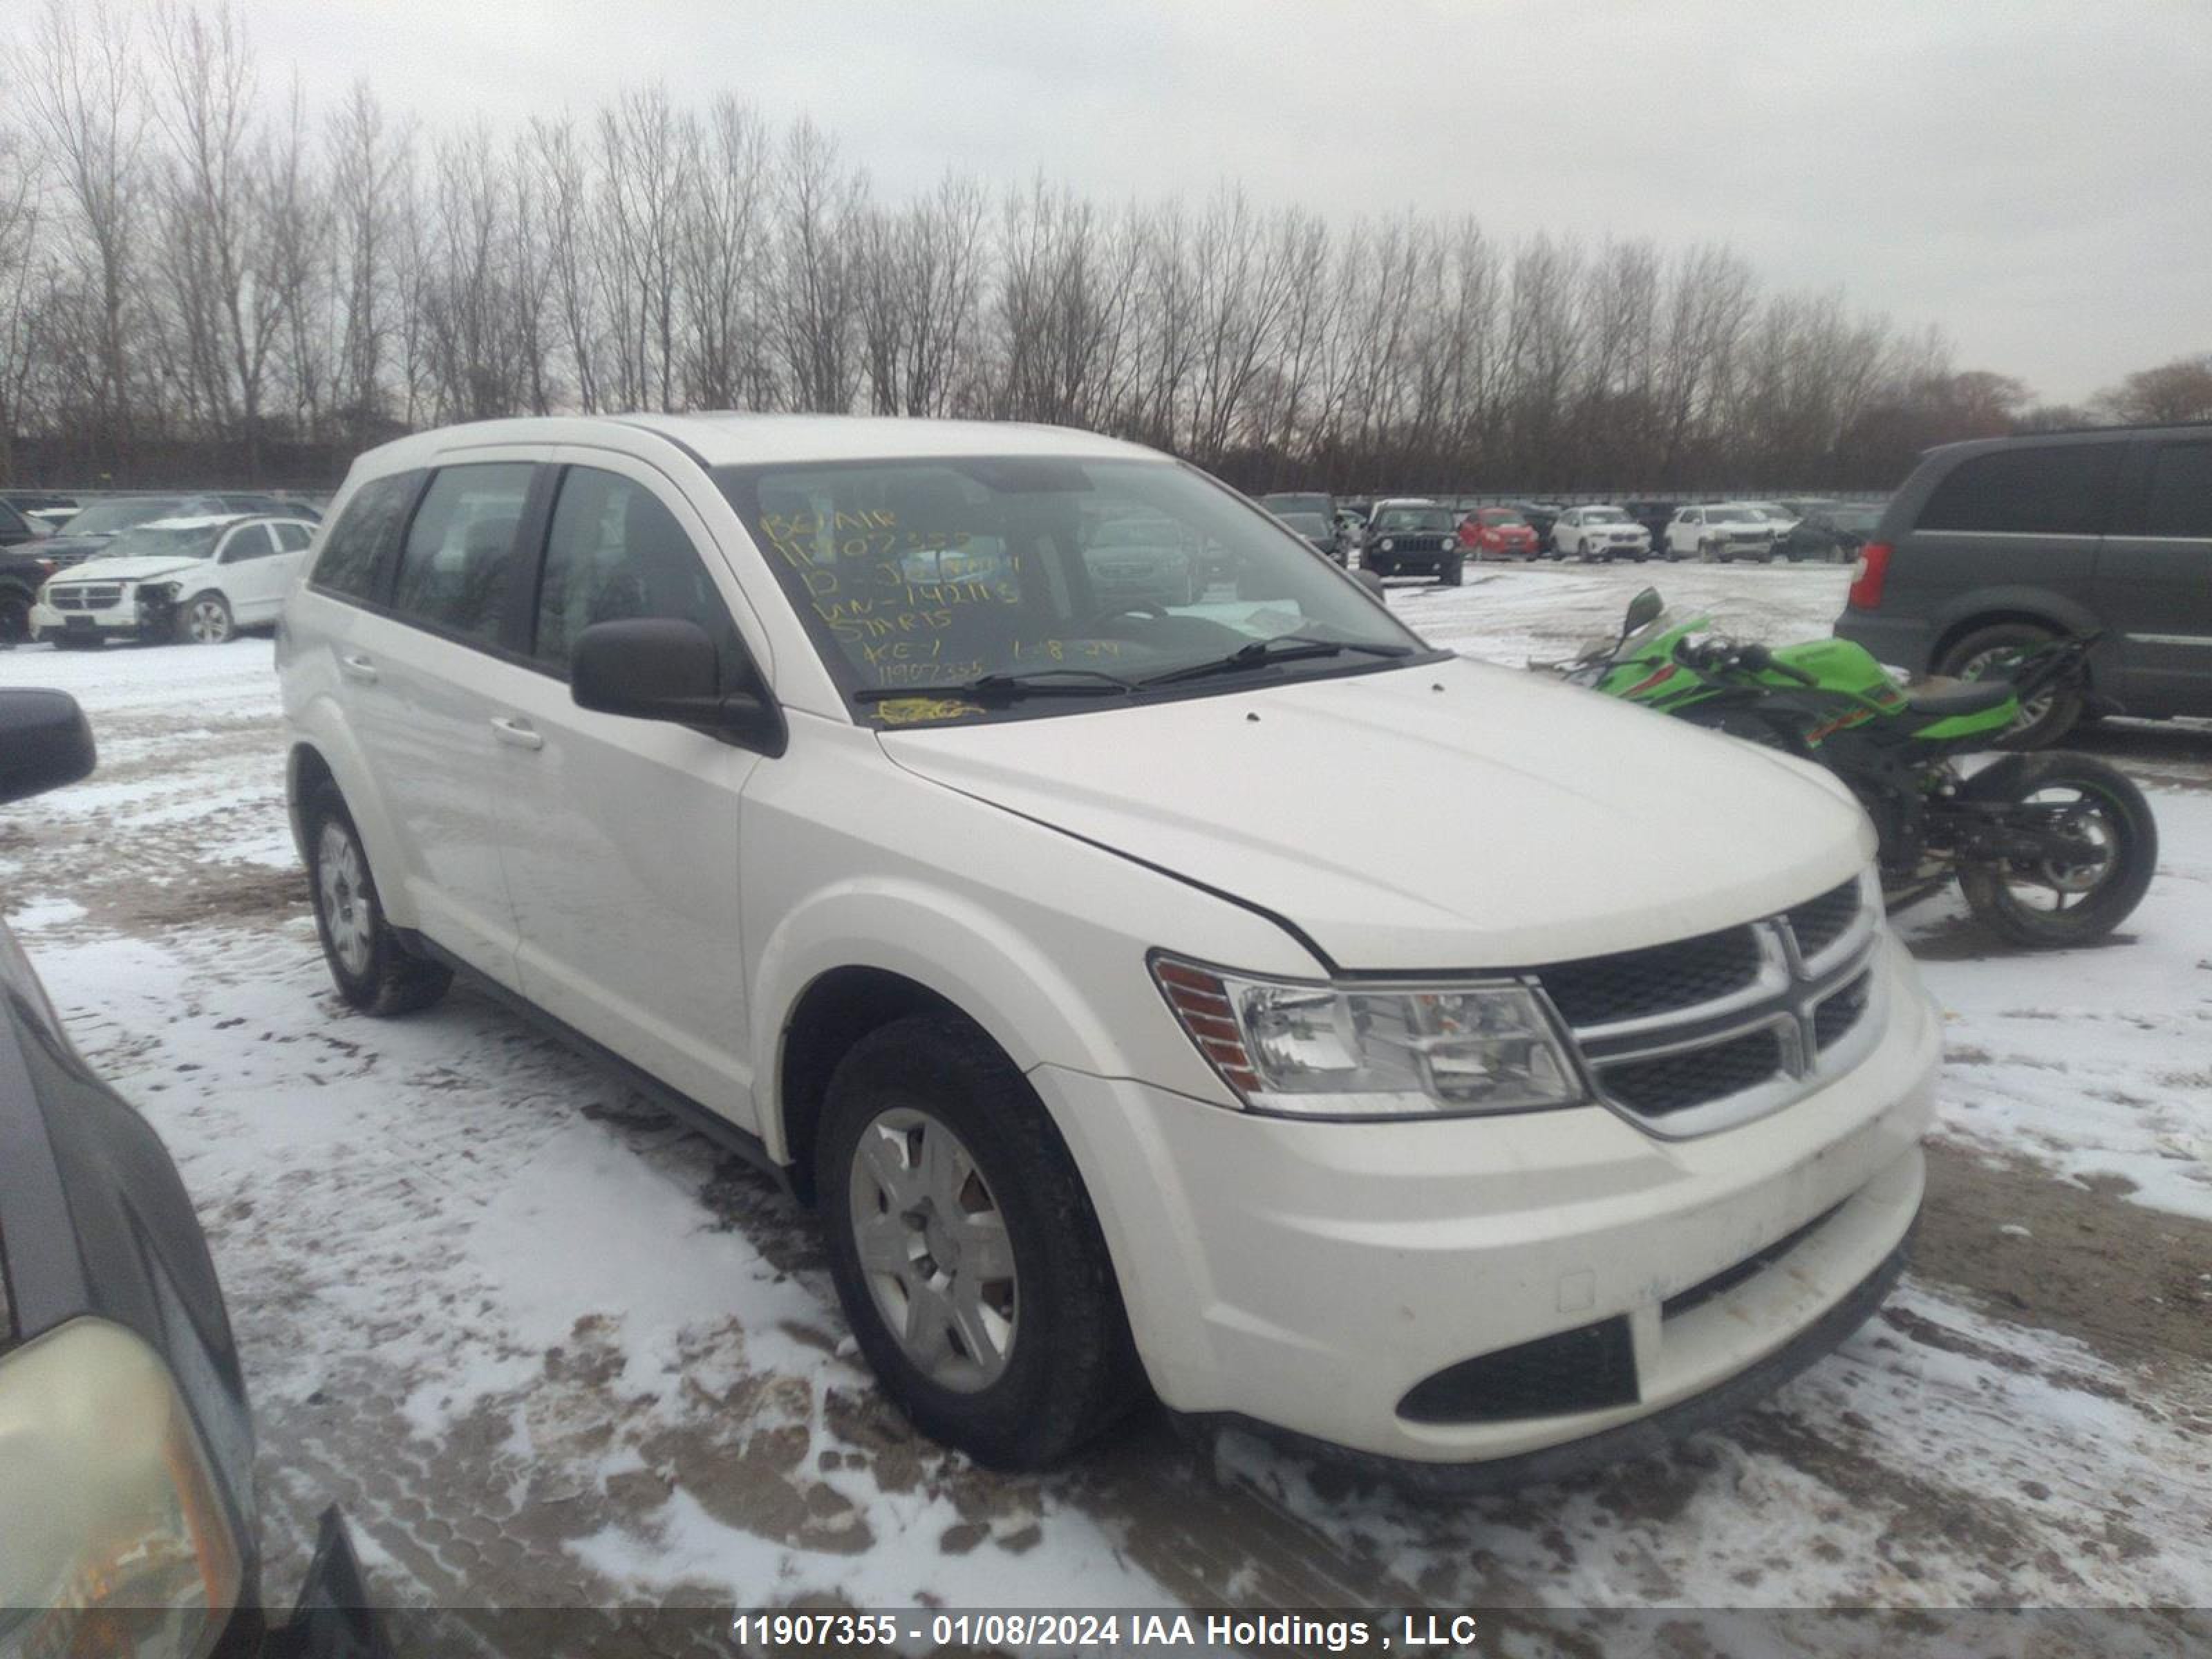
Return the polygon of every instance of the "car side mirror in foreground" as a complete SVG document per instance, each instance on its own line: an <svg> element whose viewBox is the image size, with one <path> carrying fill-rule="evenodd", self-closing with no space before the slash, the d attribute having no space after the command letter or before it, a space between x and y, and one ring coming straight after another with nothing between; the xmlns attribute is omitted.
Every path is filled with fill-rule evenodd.
<svg viewBox="0 0 2212 1659"><path fill-rule="evenodd" d="M18 800L78 781L91 773L96 765L96 749L91 729L76 700L67 693L51 690L9 689L0 691L0 805Z"/></svg>
<svg viewBox="0 0 2212 1659"><path fill-rule="evenodd" d="M571 661L571 695L577 706L594 712L696 726L772 756L782 753L787 738L780 709L769 697L750 691L727 693L721 690L715 645L704 629L692 621L675 618L635 618L598 623L585 629L577 638ZM744 678L758 681L749 660L743 665Z"/></svg>

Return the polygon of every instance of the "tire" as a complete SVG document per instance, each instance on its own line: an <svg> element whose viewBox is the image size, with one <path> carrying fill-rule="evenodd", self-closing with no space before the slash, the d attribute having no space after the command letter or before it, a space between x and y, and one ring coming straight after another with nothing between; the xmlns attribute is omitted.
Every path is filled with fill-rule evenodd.
<svg viewBox="0 0 2212 1659"><path fill-rule="evenodd" d="M30 618L31 603L28 597L12 590L0 592L0 648L31 642Z"/></svg>
<svg viewBox="0 0 2212 1659"><path fill-rule="evenodd" d="M176 637L180 643L213 645L228 643L238 636L234 619L227 599L218 592L209 590L193 596L179 607L175 617Z"/></svg>
<svg viewBox="0 0 2212 1659"><path fill-rule="evenodd" d="M334 782L324 781L310 795L305 814L311 895L324 955L339 994L350 1006L376 1016L392 1016L420 1010L437 1002L449 988L453 975L445 965L410 952L386 919L359 833Z"/></svg>
<svg viewBox="0 0 2212 1659"><path fill-rule="evenodd" d="M2068 734L2081 719L2082 700L2080 685L2057 685L2022 707L2022 719L2006 732L2000 745L2008 750L2030 750L2049 748ZM1970 678L1996 655L2006 650L2045 643L2057 636L2051 630L2029 623L1999 623L1967 633L1944 651L1937 672L1960 678Z"/></svg>
<svg viewBox="0 0 2212 1659"><path fill-rule="evenodd" d="M1454 556L1440 565L1437 574L1438 583L1443 586L1461 586L1464 581L1464 556Z"/></svg>
<svg viewBox="0 0 2212 1659"><path fill-rule="evenodd" d="M2029 948L2064 948L2103 938L2131 914L2144 896L2154 872L2158 853L2157 830L2149 804L2131 780L2104 763L2080 754L2060 752L2008 756L1966 781L1960 793L1970 799L2019 802L2043 795L2059 805L2069 793L2080 797L2092 813L2095 838L2110 852L2090 884L2076 887L2066 884L2083 879L2079 872L2022 871L2008 862L1960 861L1960 883L1971 909L1984 925L2011 943ZM2022 886L2052 894L2058 904L2048 908L2029 903L2018 889ZM2069 891L2078 902L2065 902Z"/></svg>
<svg viewBox="0 0 2212 1659"><path fill-rule="evenodd" d="M922 1014L898 1020L865 1036L839 1063L829 1085L817 1150L817 1189L833 1279L860 1347L888 1393L921 1431L996 1469L1048 1468L1109 1425L1139 1398L1141 1377L1105 1242L1079 1173L1042 1105L1012 1062L975 1028L955 1014ZM973 1340L963 1340L951 1309L964 1290L957 1252L994 1239L1008 1271L974 1285ZM921 1310L923 1333L912 1343L891 1322L901 1309ZM926 1152L933 1136L955 1173L933 1183ZM947 1191L965 1220L958 1231L942 1224ZM907 1295L915 1283L939 1294L926 1301ZM864 1263L863 1228L874 1236L872 1261ZM949 1243L955 1255L949 1270L934 1255ZM896 1194L890 1178L902 1174L910 1184Z"/></svg>
<svg viewBox="0 0 2212 1659"><path fill-rule="evenodd" d="M1698 558L1701 562L1711 563L1717 562L1726 562L1725 559L1720 558L1714 544L1710 542L1701 541L1698 545Z"/></svg>

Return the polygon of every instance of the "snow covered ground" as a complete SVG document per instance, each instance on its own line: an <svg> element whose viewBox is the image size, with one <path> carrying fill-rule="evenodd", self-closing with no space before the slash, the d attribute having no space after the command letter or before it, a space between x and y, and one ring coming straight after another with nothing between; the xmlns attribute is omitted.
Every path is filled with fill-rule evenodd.
<svg viewBox="0 0 2212 1659"><path fill-rule="evenodd" d="M164 1133L206 1220L256 1393L273 1588L295 1579L321 1504L344 1505L380 1594L405 1605L521 1606L640 1601L1433 1607L2203 1607L2212 1602L2212 729L2115 726L2084 738L2152 788L2165 842L2160 880L2122 939L2062 957L2007 956L1941 902L1905 918L1948 1023L1948 1054L1920 1266L1885 1313L1770 1404L1666 1459L1510 1498L1449 1504L1358 1485L1237 1437L1194 1453L1154 1416L1135 1420L1076 1468L1043 1480L989 1475L919 1439L878 1400L845 1336L811 1224L759 1177L627 1094L607 1075L473 994L396 1023L354 1017L330 993L283 820L277 699L265 640L219 647L0 653L0 684L59 685L85 703L103 750L94 779L0 816L0 898L88 1056ZM1826 630L1844 578L1833 568L1472 568L1462 590L1397 585L1391 602L1432 641L1503 662L1559 654L1609 625L1646 579L1747 634L1778 641ZM2040 1651L2098 1650L2096 1632L2049 1628ZM1796 1646L1836 1647L1825 1626Z"/></svg>

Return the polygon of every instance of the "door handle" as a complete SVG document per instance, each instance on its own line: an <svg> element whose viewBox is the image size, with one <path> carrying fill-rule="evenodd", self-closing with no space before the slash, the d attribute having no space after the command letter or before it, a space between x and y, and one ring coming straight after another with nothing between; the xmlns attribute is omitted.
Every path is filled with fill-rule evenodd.
<svg viewBox="0 0 2212 1659"><path fill-rule="evenodd" d="M373 662L367 657L356 654L340 658L340 672L347 678L363 684L375 684L378 678L377 671Z"/></svg>
<svg viewBox="0 0 2212 1659"><path fill-rule="evenodd" d="M532 751L543 749L544 738L526 721L507 716L496 716L490 719L490 724L497 739L503 744Z"/></svg>

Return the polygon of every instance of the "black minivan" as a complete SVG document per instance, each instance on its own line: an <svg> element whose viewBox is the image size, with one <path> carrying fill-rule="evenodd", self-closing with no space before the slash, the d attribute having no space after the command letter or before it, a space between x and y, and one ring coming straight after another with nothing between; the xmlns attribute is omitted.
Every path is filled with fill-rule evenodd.
<svg viewBox="0 0 2212 1659"><path fill-rule="evenodd" d="M2087 710L2141 716L2212 715L2212 424L2165 428L2110 428L1960 443L1930 451L1890 503L1863 553L1836 635L1863 645L1883 662L1920 674L1971 675L2002 651L2068 633L2102 632L2090 659L2088 688L2050 701L2012 741L2027 748L2056 742Z"/></svg>

